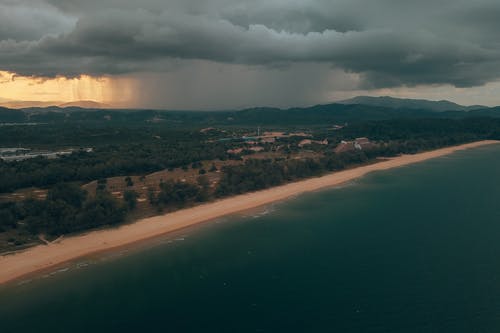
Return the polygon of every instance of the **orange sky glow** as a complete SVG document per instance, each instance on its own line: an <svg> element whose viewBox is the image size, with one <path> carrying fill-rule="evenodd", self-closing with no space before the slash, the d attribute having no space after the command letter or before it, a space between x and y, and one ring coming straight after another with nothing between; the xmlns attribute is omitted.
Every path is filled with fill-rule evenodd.
<svg viewBox="0 0 500 333"><path fill-rule="evenodd" d="M78 78L71 78L59 77L51 79L45 79L20 76L10 72L0 71L0 101L10 100L15 101L32 101L64 103L76 101L89 100L106 104L110 106L126 106L133 101L134 97L133 81L127 78L93 77L84 74Z"/></svg>

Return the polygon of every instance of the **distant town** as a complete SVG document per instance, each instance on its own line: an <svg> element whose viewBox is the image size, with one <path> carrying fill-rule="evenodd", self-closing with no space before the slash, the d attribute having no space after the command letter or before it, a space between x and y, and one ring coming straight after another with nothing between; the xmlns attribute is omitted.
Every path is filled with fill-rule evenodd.
<svg viewBox="0 0 500 333"><path fill-rule="evenodd" d="M50 151L34 150L27 148L0 148L0 159L6 162L19 161L40 157L49 159L53 159L58 158L62 156L69 155L77 151L89 153L93 152L93 148L88 148L70 149L58 151Z"/></svg>

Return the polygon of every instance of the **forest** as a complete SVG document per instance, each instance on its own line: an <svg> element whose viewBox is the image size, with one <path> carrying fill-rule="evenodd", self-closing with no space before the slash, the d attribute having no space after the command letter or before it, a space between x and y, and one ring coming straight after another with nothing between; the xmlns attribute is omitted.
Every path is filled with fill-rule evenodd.
<svg viewBox="0 0 500 333"><path fill-rule="evenodd" d="M284 138L264 145L265 152L272 152L272 158L254 158L252 152L246 150L243 157L227 153L230 149L246 143L240 137L255 130L253 126L237 127L221 127L216 131L204 131L195 123L189 128L173 128L157 124L96 126L86 123L75 125L8 126L0 129L0 138L4 147L20 147L49 149L65 147L79 148L92 147L92 152L79 151L56 159L36 158L13 162L0 161L0 193L8 193L19 189L35 187L49 190L45 199L28 198L18 201L0 202L0 234L5 231L16 234L57 236L107 226L118 225L130 220L129 216L137 207L138 194L131 190L126 190L120 200L106 190L105 180L110 177L126 177L125 182L132 183L130 176L145 175L162 170L197 168L200 175L194 183L179 180L161 180L158 191L150 191L147 201L159 213L172 211L219 198L267 188L285 183L374 162L377 157L388 157L400 154L412 154L432 149L485 139L500 139L500 118L478 118L444 119L440 118L400 119L362 121L352 123L340 129L332 129L331 123L298 127L262 126L262 130L307 131L314 140L328 140L328 145L316 145L304 149L297 146L298 138ZM367 137L377 144L369 150L334 153L335 146L343 140L351 140L357 137ZM213 167L221 175L215 187L211 185L201 162L212 163L234 159L238 162L226 165L220 171ZM97 192L89 194L81 185L98 180ZM304 150L313 157L291 158L300 155Z"/></svg>
<svg viewBox="0 0 500 333"><path fill-rule="evenodd" d="M127 207L119 202L106 192L100 192L93 198L87 196L86 192L77 185L69 183L60 183L50 189L45 200L37 200L30 198L17 203L4 203L0 205L0 231L4 231L9 228L18 228L33 235L42 234L54 236L81 231L106 225L116 225L124 222ZM22 220L22 224L17 223Z"/></svg>
<svg viewBox="0 0 500 333"><path fill-rule="evenodd" d="M156 126L137 128L115 127L97 128L81 126L75 129L71 127L30 126L19 129L14 127L0 130L0 140L5 145L28 147L44 145L42 147L94 147L93 153L79 152L53 160L39 158L16 162L0 162L0 192L7 192L26 187L46 187L62 182L87 182L101 178L150 173L164 169L181 167L204 160L224 160L232 157L226 151L235 144L231 141L217 141L221 134L204 134L195 128L180 130L167 129ZM345 139L364 136L376 141L395 142L405 145L410 152L477 140L500 138L500 119L484 118L466 119L405 119L354 123L339 131L332 131L327 127L319 126L308 128L313 135L320 139L327 138L333 145ZM232 129L239 133L256 130L253 128Z"/></svg>

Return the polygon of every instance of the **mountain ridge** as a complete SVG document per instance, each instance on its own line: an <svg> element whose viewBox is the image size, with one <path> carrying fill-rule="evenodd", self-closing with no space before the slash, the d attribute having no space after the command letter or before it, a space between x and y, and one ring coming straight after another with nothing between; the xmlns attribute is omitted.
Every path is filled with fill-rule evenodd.
<svg viewBox="0 0 500 333"><path fill-rule="evenodd" d="M109 105L91 100L81 100L68 102L54 101L23 101L4 99L0 99L0 107L3 107L11 109L16 109L20 110L32 108L44 108L57 107L61 108L76 107L92 109L107 109L111 107Z"/></svg>
<svg viewBox="0 0 500 333"><path fill-rule="evenodd" d="M446 100L435 101L422 99L397 98L389 96L380 96L376 97L370 96L357 96L350 99L339 101L336 103L350 105L354 104L395 108L403 108L420 109L431 110L436 112L455 111L469 111L488 108L487 106L477 105L465 106Z"/></svg>

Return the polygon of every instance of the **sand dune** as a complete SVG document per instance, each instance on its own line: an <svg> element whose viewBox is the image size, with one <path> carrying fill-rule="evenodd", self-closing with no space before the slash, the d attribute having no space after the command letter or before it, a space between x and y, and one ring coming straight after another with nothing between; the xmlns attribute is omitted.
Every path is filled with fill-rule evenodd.
<svg viewBox="0 0 500 333"><path fill-rule="evenodd" d="M0 257L0 283L5 283L35 272L48 269L74 259L96 253L106 251L155 237L229 214L251 209L276 201L282 200L298 194L338 185L360 177L377 170L385 170L415 163L442 156L461 150L492 144L500 143L497 141L482 141L413 155L401 156L373 164L284 185L261 191L237 196L201 205L160 216L144 219L132 224L122 226L118 228L91 232L83 235L65 238L59 242L46 245L41 245L16 254Z"/></svg>

